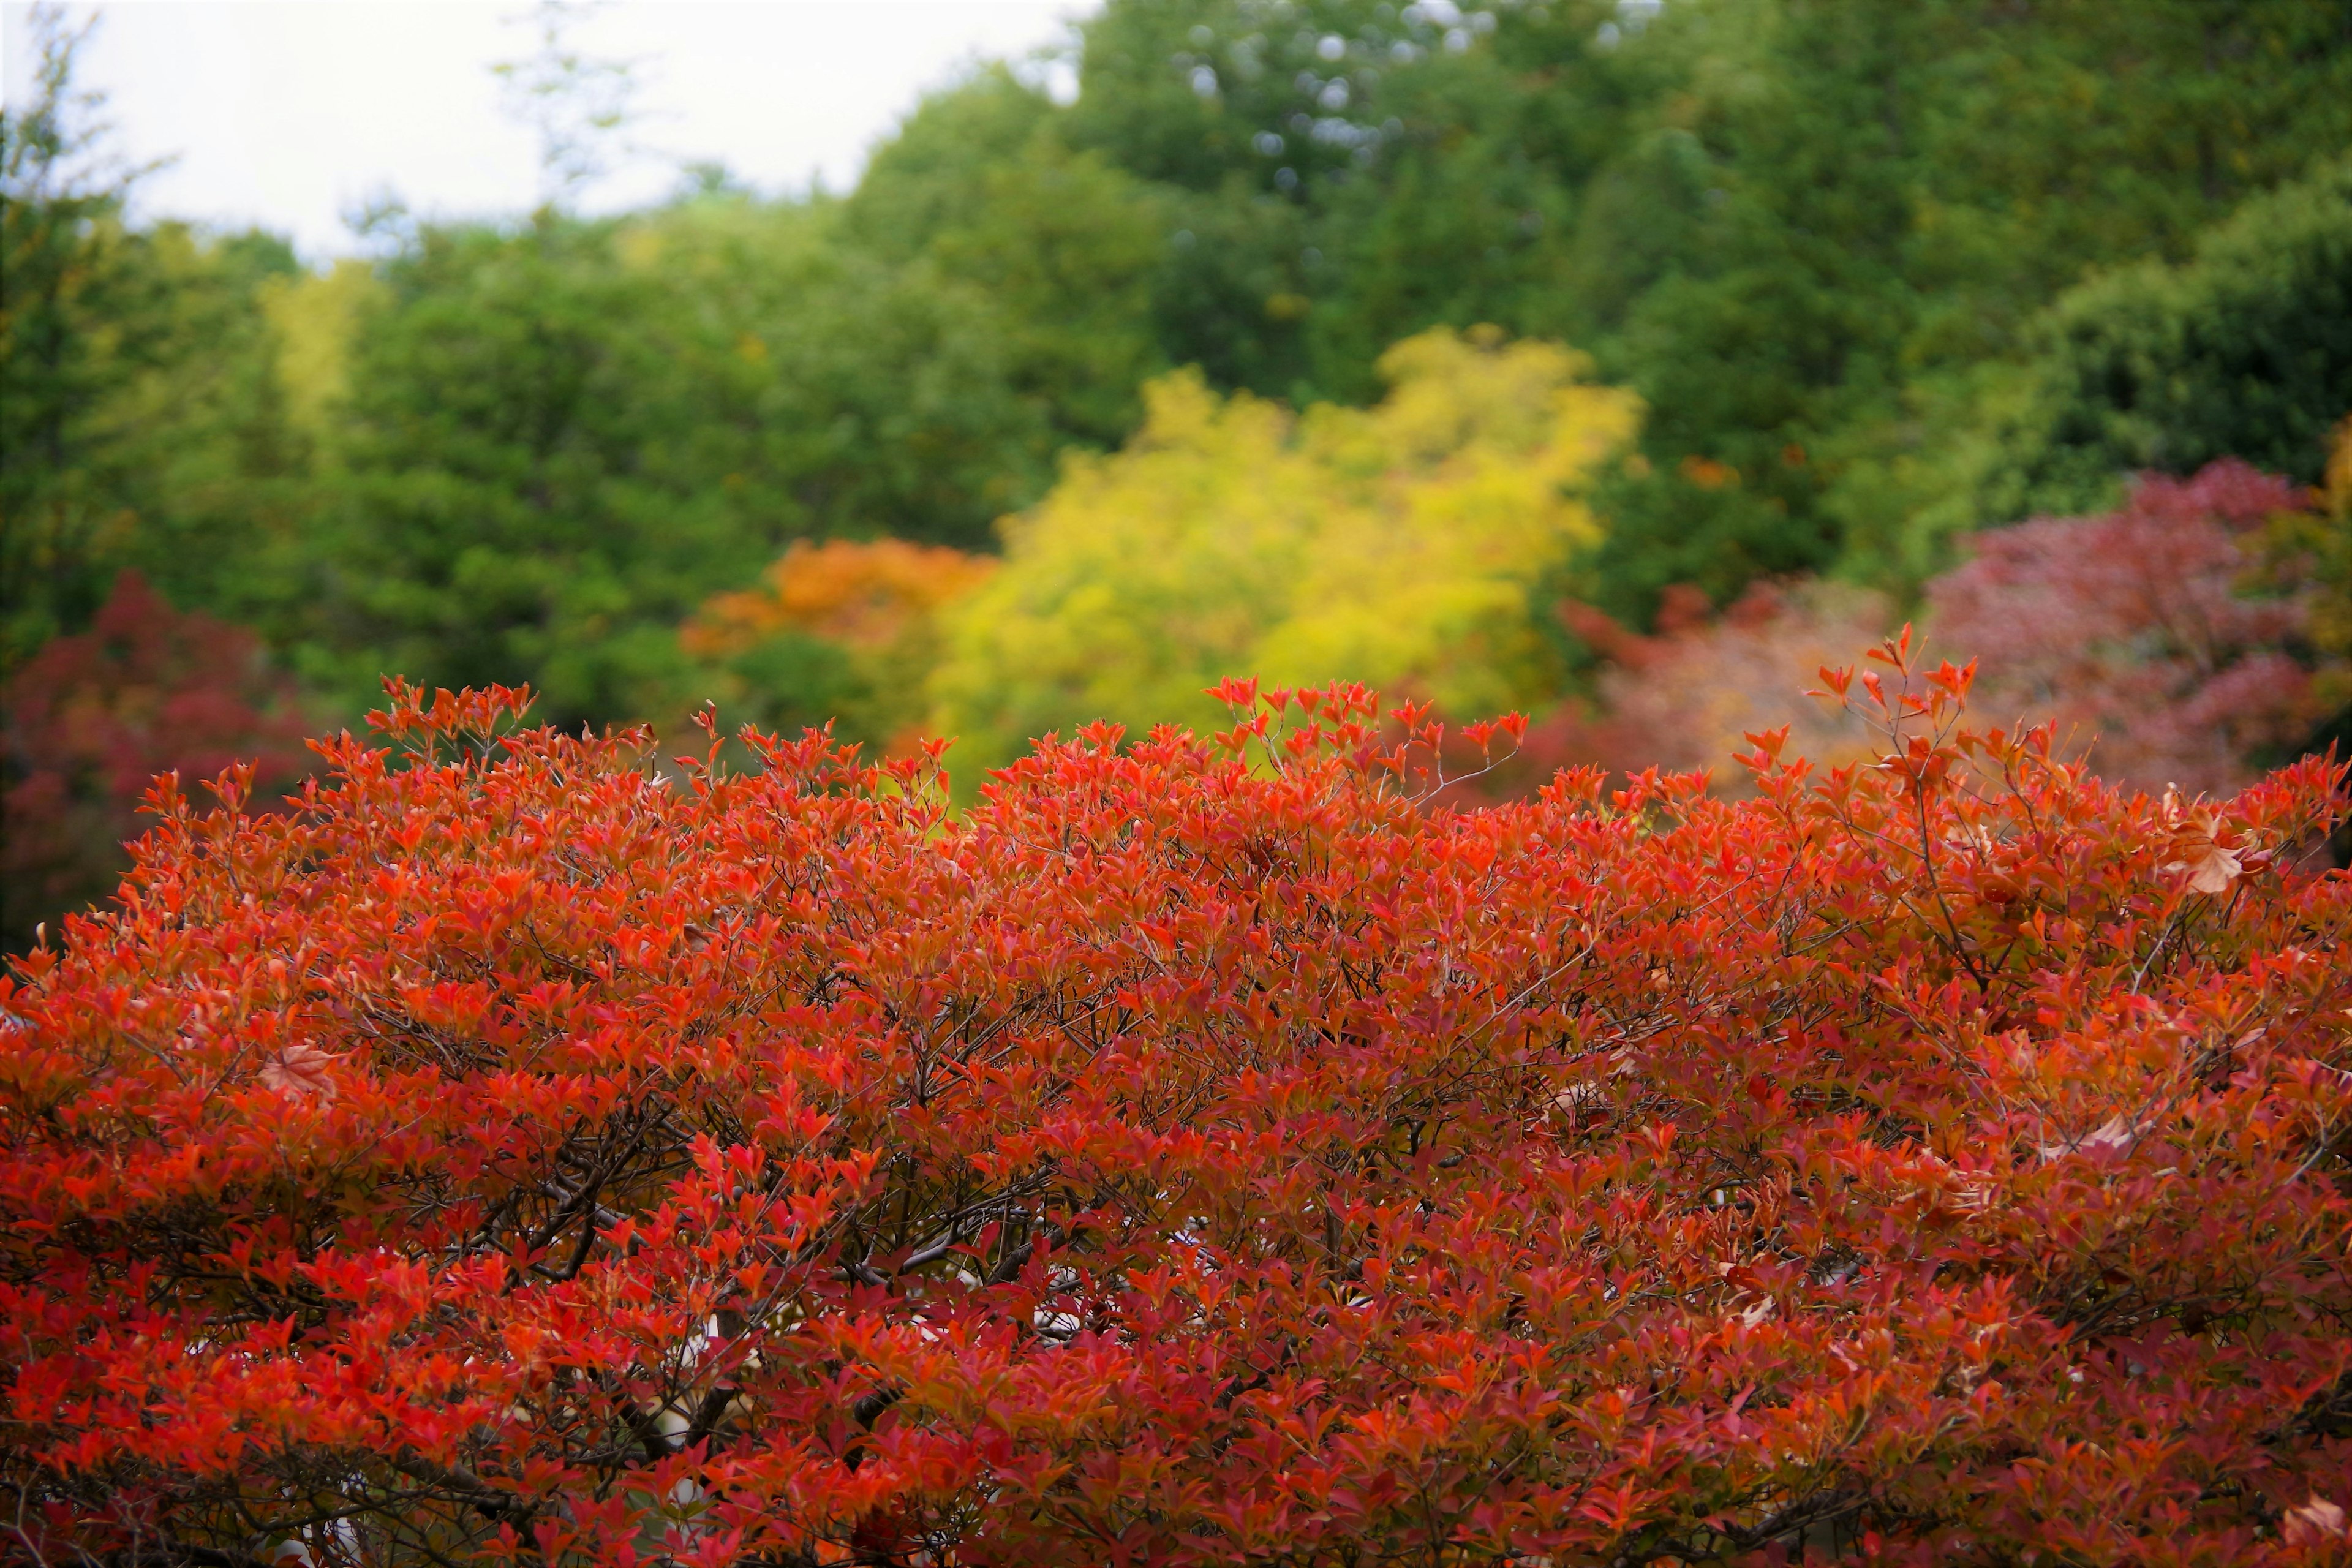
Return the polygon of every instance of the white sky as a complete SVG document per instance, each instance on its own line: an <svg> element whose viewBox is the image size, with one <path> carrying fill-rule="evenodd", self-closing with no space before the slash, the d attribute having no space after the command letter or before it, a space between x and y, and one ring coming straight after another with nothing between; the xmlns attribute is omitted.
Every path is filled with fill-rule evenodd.
<svg viewBox="0 0 2352 1568"><path fill-rule="evenodd" d="M257 223L289 234L312 260L359 248L341 216L372 197L394 193L422 216L520 213L534 205L540 184L534 134L503 116L491 63L525 55L532 41L523 0L121 0L106 5L79 60L80 85L106 91L121 149L137 162L177 153L177 163L143 181L136 211L236 226ZM585 193L591 209L643 200L676 184L677 163L710 159L763 191L850 187L868 151L920 97L974 58L1019 58L1067 39L1067 22L1096 8L1090 0L616 0L578 31L585 52L640 60L636 140L658 151ZM0 84L13 105L30 79L25 4L0 3Z"/></svg>

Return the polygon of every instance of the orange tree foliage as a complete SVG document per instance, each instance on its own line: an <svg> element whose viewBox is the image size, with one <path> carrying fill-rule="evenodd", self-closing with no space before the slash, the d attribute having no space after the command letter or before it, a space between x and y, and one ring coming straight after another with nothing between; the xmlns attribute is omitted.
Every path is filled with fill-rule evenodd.
<svg viewBox="0 0 2352 1568"><path fill-rule="evenodd" d="M716 595L681 636L689 653L730 654L782 630L798 631L861 647L887 644L904 633L908 621L960 595L985 576L990 562L955 550L887 539L870 542L831 541L818 546L798 542L767 571L761 589Z"/></svg>
<svg viewBox="0 0 2352 1568"><path fill-rule="evenodd" d="M1124 749L1108 726L1038 749L951 817L929 752L876 770L824 741L746 738L761 768L654 773L638 738L512 731L518 694L395 698L379 746L342 738L293 816L200 815L170 794L117 910L81 920L0 987L8 1040L0 1083L0 1529L34 1561L123 1563L1642 1563L1845 1553L1899 1563L2340 1562L2352 1482L2352 1292L2344 1130L2352 1123L2352 881L2293 856L2344 804L2342 777L2311 759L2218 805L2119 795L2026 736L1955 728L1967 675L1889 647L1878 668L1828 677L1888 737L1875 763L1815 774L1761 737L1748 802L1654 773L1605 798L1596 773L1564 774L1537 798L1464 812L1429 805L1431 730L1350 689L1297 695L1228 686L1240 722L1211 742L1164 730Z"/></svg>
<svg viewBox="0 0 2352 1568"><path fill-rule="evenodd" d="M797 542L766 570L758 588L713 595L679 631L684 651L718 669L730 705L751 708L780 729L838 719L845 739L895 742L923 716L926 680L941 652L937 612L985 580L995 562L950 548L887 540Z"/></svg>

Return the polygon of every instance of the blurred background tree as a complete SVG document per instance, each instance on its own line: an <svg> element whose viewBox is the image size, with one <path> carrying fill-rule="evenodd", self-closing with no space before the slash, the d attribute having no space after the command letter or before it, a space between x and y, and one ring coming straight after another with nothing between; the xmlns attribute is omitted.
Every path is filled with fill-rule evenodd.
<svg viewBox="0 0 2352 1568"><path fill-rule="evenodd" d="M323 710L354 718L391 669L436 684L530 681L562 723L673 716L712 695L780 722L830 716L878 744L922 714L971 730L964 758L1002 758L1034 728L1202 716L1195 688L1239 670L1402 681L1457 704L1551 705L1601 722L1709 636L1742 668L1806 639L1776 617L1904 615L1988 528L2123 508L2141 469L2184 479L2230 455L2298 485L2319 479L2327 430L2352 405L2352 16L2306 0L1108 0L1077 26L1077 94L1061 103L1019 66L979 65L910 111L848 195L757 195L717 166L688 169L668 198L591 219L578 194L634 156L626 67L579 47L576 7L543 7L506 79L541 135L545 200L528 216L424 223L381 205L364 258L304 268L281 240L126 216L133 180L73 75L76 34L53 7L36 12L37 87L0 129L0 675L87 629L126 569L172 608L243 626ZM712 615L858 559L881 573L892 541L969 595L908 599L908 636L868 644L781 609L756 637ZM1478 385L1560 351L1584 406L1644 412L1607 457L1500 431ZM1421 395L1480 413L1438 457L1373 451ZM2280 649L2329 691L2327 648L2298 631ZM1495 531L1469 499L1490 484L1523 532ZM1429 607L1459 587L1486 625ZM940 563L1006 552L995 575Z"/></svg>
<svg viewBox="0 0 2352 1568"><path fill-rule="evenodd" d="M123 202L142 172L111 154L100 97L74 87L72 60L84 35L54 8L39 8L29 27L40 54L31 101L0 118L0 674L28 658L47 639L86 626L120 571L135 568L180 602L240 606L249 589L244 573L284 513L306 456L283 417L269 328L257 305L267 285L296 270L291 248L268 234L207 235L170 221L136 228L124 223Z"/></svg>
<svg viewBox="0 0 2352 1568"><path fill-rule="evenodd" d="M929 716L926 685L940 658L941 612L983 582L997 564L992 557L889 539L796 543L764 573L757 588L714 595L680 634L686 652L712 665L717 689L709 697L724 710L783 734L833 724L839 738L886 747L910 742Z"/></svg>
<svg viewBox="0 0 2352 1568"><path fill-rule="evenodd" d="M935 732L960 736L967 763L997 764L1021 754L1029 737L1108 717L1140 733L1160 721L1213 724L1219 710L1203 689L1235 669L1296 687L1354 679L1470 713L1533 704L1559 687L1561 671L1538 590L1600 526L1574 495L1585 477L1633 433L1640 411L1629 394L1588 384L1589 362L1549 344L1504 342L1492 328L1464 337L1438 328L1392 347L1378 367L1391 391L1370 410L1316 404L1300 415L1242 391L1221 398L1193 372L1152 384L1144 426L1118 455L1075 461L1045 502L1006 523L1004 566L949 611L943 657L932 681Z"/></svg>
<svg viewBox="0 0 2352 1568"><path fill-rule="evenodd" d="M2001 462L1989 474L1979 509L1994 517L2095 505L2111 496L2118 471L2181 472L2231 455L2308 483L2319 479L2336 405L2352 402L2352 158L2256 197L2199 237L2191 258L2176 266L2156 259L2115 271L2065 292L2035 322L2029 401L2008 423Z"/></svg>
<svg viewBox="0 0 2352 1568"><path fill-rule="evenodd" d="M303 742L313 723L290 679L272 668L253 634L198 612L176 612L132 572L124 572L85 631L54 639L0 683L0 733L9 762L2 806L9 827L0 847L0 943L23 952L42 922L109 895L130 861L123 842L140 832L138 810L158 773L178 773L182 792L204 801L203 787L240 763L253 764L251 801L268 811L311 769Z"/></svg>

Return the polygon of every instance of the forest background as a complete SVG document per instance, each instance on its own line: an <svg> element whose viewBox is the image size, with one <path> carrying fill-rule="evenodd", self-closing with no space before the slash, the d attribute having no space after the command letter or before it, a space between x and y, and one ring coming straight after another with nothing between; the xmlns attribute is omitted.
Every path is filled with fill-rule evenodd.
<svg viewBox="0 0 2352 1568"><path fill-rule="evenodd" d="M955 732L960 788L1046 730L1213 719L1202 689L1225 674L1371 680L1466 717L1513 707L1538 715L1512 789L1567 760L1706 765L1890 620L1923 616L1945 653L1984 656L1990 698L2066 715L2105 770L2156 788L2215 789L2345 735L2352 701L2352 473L2329 474L2330 433L2352 407L2352 7L2319 0L1560 0L1482 8L1333 0L1113 0L1081 26L1078 96L1059 104L1011 67L985 67L924 100L845 196L763 197L702 166L655 207L592 220L574 203L625 116L624 76L551 43L518 69L541 125L550 198L530 215L462 224L372 215L373 258L307 269L279 237L125 220L129 186L51 16L40 96L6 119L0 266L0 673L6 688L5 945L110 889L149 775L257 755L271 785L306 767L299 735L356 721L393 670L435 686L529 682L560 723L677 722L714 698L724 720L823 724L878 747Z"/></svg>

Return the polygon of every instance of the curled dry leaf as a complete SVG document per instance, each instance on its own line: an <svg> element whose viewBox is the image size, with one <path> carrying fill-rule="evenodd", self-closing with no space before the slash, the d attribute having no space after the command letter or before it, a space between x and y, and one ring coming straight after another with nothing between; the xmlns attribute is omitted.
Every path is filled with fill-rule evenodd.
<svg viewBox="0 0 2352 1568"><path fill-rule="evenodd" d="M2347 1535L2347 1511L2336 1503L2314 1495L2305 1505L2287 1510L2286 1533L2289 1540L2300 1543L2330 1539L2342 1540Z"/></svg>
<svg viewBox="0 0 2352 1568"><path fill-rule="evenodd" d="M287 1047L261 1068L260 1079L268 1088L298 1099L316 1098L331 1102L336 1091L328 1071L335 1058L307 1044L299 1043Z"/></svg>
<svg viewBox="0 0 2352 1568"><path fill-rule="evenodd" d="M2216 896L2226 892L2247 868L2240 852L2221 843L2225 831L2213 812L2205 808L2192 813L2186 824L2176 830L2170 845L2171 858L2164 868L2168 874L2185 874L2189 887L2195 891Z"/></svg>
<svg viewBox="0 0 2352 1568"><path fill-rule="evenodd" d="M2127 1151L2144 1129L2131 1124L2119 1114L2078 1140L2040 1146L2040 1152L2045 1160L2054 1160L2071 1152L2098 1153L2110 1151L2120 1152Z"/></svg>

